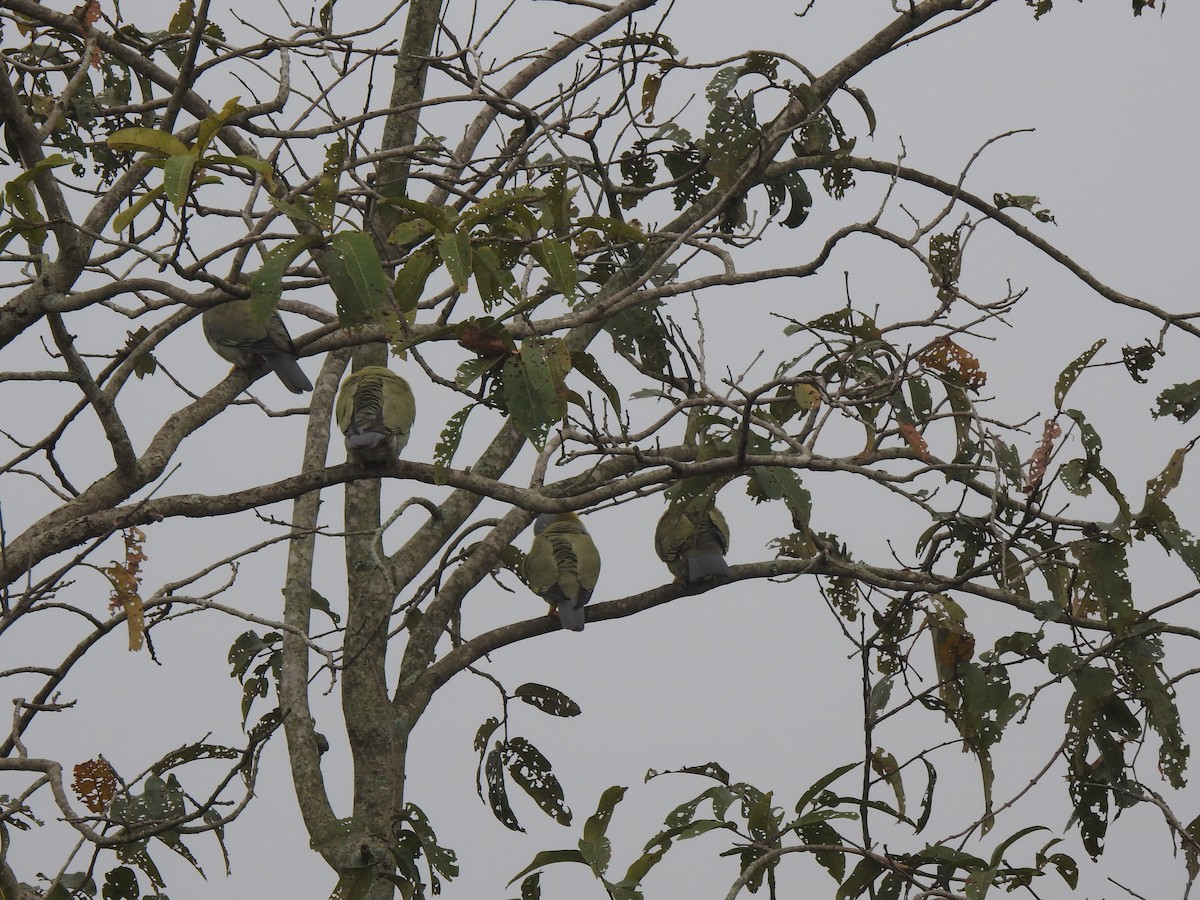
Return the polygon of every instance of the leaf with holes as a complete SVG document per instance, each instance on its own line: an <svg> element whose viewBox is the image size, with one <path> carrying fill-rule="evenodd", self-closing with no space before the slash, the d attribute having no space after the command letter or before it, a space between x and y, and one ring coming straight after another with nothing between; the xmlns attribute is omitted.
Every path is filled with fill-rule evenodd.
<svg viewBox="0 0 1200 900"><path fill-rule="evenodd" d="M577 703L565 694L552 687L536 683L527 683L515 688L514 696L542 711L554 716L571 717L581 714L581 710Z"/></svg>

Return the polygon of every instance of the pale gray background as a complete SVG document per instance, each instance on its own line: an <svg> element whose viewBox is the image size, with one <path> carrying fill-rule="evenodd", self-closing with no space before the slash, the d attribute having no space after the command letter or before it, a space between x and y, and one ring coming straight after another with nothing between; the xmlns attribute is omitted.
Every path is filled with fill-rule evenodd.
<svg viewBox="0 0 1200 900"><path fill-rule="evenodd" d="M577 634L558 633L495 653L488 668L511 689L527 679L556 685L583 705L583 717L562 721L514 708L512 730L533 740L552 760L577 818L571 829L557 827L515 793L513 803L529 837L505 831L474 795L473 733L498 708L493 687L466 674L442 690L414 737L408 797L428 812L443 843L458 852L464 875L443 890L451 898L512 898L501 886L540 849L573 846L602 789L613 783L632 787L614 822L614 872L622 872L673 807L708 785L680 777L641 785L646 770L718 760L738 778L771 790L786 809L814 779L860 752L858 667L810 581L735 585ZM868 93L880 120L875 140L860 140L857 153L890 160L904 139L910 165L952 179L983 140L1012 128L1036 128L993 147L972 172L970 190L1039 194L1058 221L1037 229L1109 284L1173 311L1197 307L1191 272L1196 245L1195 100L1200 9L1186 2L1134 20L1127 3L1067 2L1037 24L1025 4L1011 0L975 20L892 55L853 82ZM240 687L226 676L228 643L247 625L190 617L155 633L161 666L126 650L119 631L63 687L78 709L41 720L26 738L32 756L56 756L69 764L102 752L124 775L139 771L169 747L202 737L238 743ZM1106 359L1156 333L1152 322L1111 309L1062 270L993 227L975 238L966 284L983 295L1000 293L1008 276L1032 293L994 343L975 347L989 373L996 413L1019 418L1052 410L1053 375L1099 336L1110 336ZM299 827L281 738L266 753L258 800L228 834L234 876L226 881L212 840L192 840L210 880L206 883L164 848L151 848L174 897L326 896L332 880ZM783 50L821 72L889 20L892 5L881 0L823 1L805 19L793 16L797 4L682 1L666 27L682 54L699 61L757 48ZM748 310L785 305L803 317L840 305L847 271L857 307L898 309L909 294L927 298L928 282L891 251L864 239L845 244L818 280L732 289L705 299L711 368L741 372L773 334L740 332ZM1087 376L1076 396L1106 440L1106 460L1132 496L1197 429L1148 419L1158 389L1198 377L1195 348L1171 340L1149 386L1135 386L1119 366ZM302 421L266 421L253 409L229 410L193 440L168 490L231 490L295 471ZM1092 869L1072 835L1064 846L1085 868L1080 897L1127 897L1108 876L1153 899L1182 896L1182 865L1170 861L1167 831L1153 811L1133 810L1112 826L1107 856ZM650 542L659 500L594 513L587 521L607 561L596 600L625 595L666 580ZM816 499L814 526L838 533L861 558L886 563L889 541L901 558L912 552L914 519L862 504L849 485L809 483ZM246 516L216 524L183 522L149 530L147 584L152 588L254 540L254 519ZM722 897L737 874L733 861L716 858L724 839L713 834L673 850L645 885L650 897ZM1027 784L1061 738L1061 713L1047 701L998 748L996 796L1000 803ZM867 214L879 203L884 179L859 176L859 188L841 205L818 193L812 219L800 232L773 227L755 259L805 260L831 224ZM977 767L953 746L938 755L942 777L930 842L967 824L980 812ZM736 485L722 496L734 528L733 562L768 558L765 542L787 527L784 510L749 505ZM277 549L248 564L225 601L269 617L279 614L283 551ZM467 603L463 624L468 633L538 613L543 607L509 577L510 594L486 584ZM221 378L227 367L204 347L198 323L163 346L160 356L198 388ZM1029 802L1002 817L984 849L1028 822L1066 823L1065 785L1056 773ZM1135 578L1138 605L1151 606L1195 584L1181 564L1151 553ZM407 456L428 460L446 414L457 405L410 372L422 409ZM70 836L50 825L34 838L17 834L17 872L57 871ZM317 706L334 746L324 770L334 796L346 800L348 781L335 694ZM783 896L833 896L832 880L795 856L782 867ZM930 713L879 739L897 755L953 734ZM603 897L586 868L557 867L542 879L546 897ZM532 2L513 30L567 30L580 16L548 2ZM10 535L41 510L33 488L28 495L0 495ZM328 541L318 585L340 610L340 546ZM1025 622L969 606L982 645ZM1182 519L1196 529L1197 476L1190 471L1173 497ZM146 30L165 24L172 9L126 2L123 13ZM5 666L39 658L43 637L30 628L22 647L4 647ZM76 596L99 615L108 593L99 577ZM153 379L138 391L169 409L178 395ZM277 406L292 399L270 378L254 392ZM27 343L2 368L42 365ZM1200 811L1191 792L1172 799L1185 822ZM340 495L327 493L323 521L338 526ZM1050 836L1027 838L1009 858L1023 859ZM51 410L21 409L29 435ZM1066 886L1047 878L1041 897L1068 896ZM15 415L5 385L0 384L0 411ZM98 431L75 438L82 459ZM396 484L387 494L397 504L411 487ZM239 5L241 16L268 15L269 9ZM1197 725L1193 698L1183 708L1190 728ZM213 14L235 36L222 2ZM1151 783L1155 765L1149 753L1140 766ZM421 524L415 510L402 519L401 530ZM853 129L860 126L846 103L839 110ZM914 802L925 785L914 777L908 790ZM909 847L908 837L896 832L891 847ZM691 301L679 300L676 315L689 316ZM670 110L669 82L659 109ZM143 441L159 421L148 416Z"/></svg>

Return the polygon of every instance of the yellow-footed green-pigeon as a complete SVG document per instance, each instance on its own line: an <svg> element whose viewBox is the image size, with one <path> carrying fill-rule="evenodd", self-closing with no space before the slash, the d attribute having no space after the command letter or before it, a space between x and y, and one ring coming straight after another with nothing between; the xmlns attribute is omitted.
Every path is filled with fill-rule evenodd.
<svg viewBox="0 0 1200 900"><path fill-rule="evenodd" d="M335 411L337 423L345 436L345 444L349 457L362 462L387 462L396 458L407 444L415 416L415 397L406 379L381 366L366 366L349 376L342 384L336 400Z"/></svg>
<svg viewBox="0 0 1200 900"><path fill-rule="evenodd" d="M206 309L202 315L203 330L208 343L218 355L237 366L253 370L262 362L268 365L290 391L297 394L312 390L313 386L297 363L298 353L278 312L274 310L264 319L248 300L232 300Z"/></svg>
<svg viewBox="0 0 1200 900"><path fill-rule="evenodd" d="M660 519L655 532L655 548L658 555L680 582L693 583L708 578L729 576L730 571L724 555L728 549L730 536L728 524L723 514L716 508L714 496L703 494L689 500L672 503Z"/></svg>
<svg viewBox="0 0 1200 900"><path fill-rule="evenodd" d="M584 631L585 620L583 607L590 600L599 574L601 563L595 544L578 516L574 513L546 514L538 515L534 525L535 537L524 563L524 576L530 588L556 609L563 628L574 631Z"/></svg>

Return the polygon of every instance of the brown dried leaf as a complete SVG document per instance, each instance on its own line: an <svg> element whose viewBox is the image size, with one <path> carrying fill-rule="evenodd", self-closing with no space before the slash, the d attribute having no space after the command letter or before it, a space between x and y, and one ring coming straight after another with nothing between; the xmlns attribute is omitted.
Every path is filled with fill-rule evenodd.
<svg viewBox="0 0 1200 900"><path fill-rule="evenodd" d="M115 562L103 570L109 577L112 589L109 605L110 612L123 609L127 616L127 625L129 632L129 650L134 651L142 648L144 640L144 621L143 602L139 594L140 582L140 567L146 558L142 547L145 537L140 529L132 527L124 531L125 559L123 563Z"/></svg>
<svg viewBox="0 0 1200 900"><path fill-rule="evenodd" d="M957 630L935 626L932 632L937 659L940 665L946 669L952 671L961 663L971 659L975 648L975 639L972 634L964 630Z"/></svg>
<svg viewBox="0 0 1200 900"><path fill-rule="evenodd" d="M1036 491L1040 487L1050 460L1054 441L1062 434L1061 429L1055 420L1049 419L1045 422L1042 440L1039 446L1034 452L1028 464L1029 470L1025 483L1022 487L1022 491L1027 494Z"/></svg>
<svg viewBox="0 0 1200 900"><path fill-rule="evenodd" d="M74 767L74 779L71 786L77 796L91 812L99 814L104 811L113 797L118 785L117 775L109 763L101 757L80 763Z"/></svg>
<svg viewBox="0 0 1200 900"><path fill-rule="evenodd" d="M483 358L498 358L510 356L512 351L502 338L496 335L487 333L477 324L473 322L467 322L457 331L458 341L461 346Z"/></svg>
<svg viewBox="0 0 1200 900"><path fill-rule="evenodd" d="M932 458L928 451L928 445L921 432L912 423L900 423L898 431L920 459L931 462Z"/></svg>
<svg viewBox="0 0 1200 900"><path fill-rule="evenodd" d="M964 387L974 390L980 390L986 382L987 376L980 366L978 359L948 337L943 336L935 341L918 354L917 360L927 368L949 375L955 375L960 378Z"/></svg>

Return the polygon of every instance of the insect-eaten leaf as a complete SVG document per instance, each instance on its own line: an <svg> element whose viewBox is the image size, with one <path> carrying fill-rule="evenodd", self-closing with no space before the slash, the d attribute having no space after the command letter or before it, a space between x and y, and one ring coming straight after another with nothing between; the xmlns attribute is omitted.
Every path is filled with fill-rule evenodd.
<svg viewBox="0 0 1200 900"><path fill-rule="evenodd" d="M542 711L554 716L571 717L581 714L581 709L577 703L565 694L553 687L531 682L522 685L515 689L514 696Z"/></svg>
<svg viewBox="0 0 1200 900"><path fill-rule="evenodd" d="M539 450L543 448L550 428L565 416L567 396L564 380L570 365L569 354L559 341L525 341L518 355L510 357L504 364L501 375L506 406L514 424Z"/></svg>
<svg viewBox="0 0 1200 900"><path fill-rule="evenodd" d="M381 320L390 298L387 278L372 238L363 231L341 231L332 237L326 258L331 286L337 298L337 309L340 323L344 328Z"/></svg>

